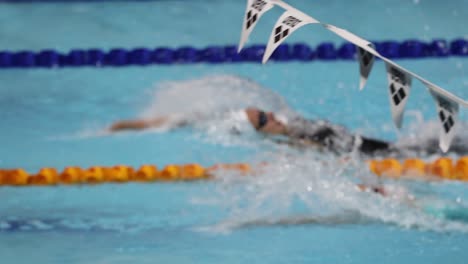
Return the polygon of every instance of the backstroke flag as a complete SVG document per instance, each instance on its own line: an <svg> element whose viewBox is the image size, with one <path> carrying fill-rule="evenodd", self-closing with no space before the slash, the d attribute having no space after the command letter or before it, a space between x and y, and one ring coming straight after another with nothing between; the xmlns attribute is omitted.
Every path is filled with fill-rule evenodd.
<svg viewBox="0 0 468 264"><path fill-rule="evenodd" d="M263 14L270 10L274 6L267 0L248 0L244 18L244 21L242 29L241 38L238 48L238 53L242 49L250 34L258 21Z"/></svg>
<svg viewBox="0 0 468 264"><path fill-rule="evenodd" d="M325 28L348 41L356 45L357 51L357 58L359 62L360 78L360 91L364 88L373 65L375 56L371 53L377 53L375 50L374 45L370 42L344 29L335 26L330 24L322 24Z"/></svg>
<svg viewBox="0 0 468 264"><path fill-rule="evenodd" d="M364 87L371 72L375 57L369 52L362 48L358 46L356 46L357 50L359 64L360 76L360 83L359 87L361 91ZM368 44L373 50L374 48L373 44Z"/></svg>
<svg viewBox="0 0 468 264"><path fill-rule="evenodd" d="M298 11L293 9L294 10L287 10L277 21L270 36L262 61L264 64L269 58L277 47L290 35L299 28L307 24L320 22L309 17Z"/></svg>
<svg viewBox="0 0 468 264"><path fill-rule="evenodd" d="M389 100L390 98L391 109L393 120L397 128L401 128L402 123L402 119L406 103L409 96L411 85L411 76L405 72L394 66L389 63L386 63L388 82Z"/></svg>
<svg viewBox="0 0 468 264"><path fill-rule="evenodd" d="M438 117L442 127L440 134L439 142L439 146L444 153L448 150L451 143L455 135L455 131L458 120L457 116L458 114L459 108L458 104L451 101L446 98L442 95L434 92L430 90L431 94L435 100L437 109Z"/></svg>

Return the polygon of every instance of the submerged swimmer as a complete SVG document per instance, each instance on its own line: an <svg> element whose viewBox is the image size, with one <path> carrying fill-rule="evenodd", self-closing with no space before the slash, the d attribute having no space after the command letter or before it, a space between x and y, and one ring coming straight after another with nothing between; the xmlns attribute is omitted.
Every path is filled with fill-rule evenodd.
<svg viewBox="0 0 468 264"><path fill-rule="evenodd" d="M257 108L250 107L245 109L240 112L244 118L256 131L266 135L283 136L289 144L296 146L312 146L322 150L330 151L338 154L349 153L355 150L364 154L370 154L387 153L397 150L392 144L381 140L364 137L350 132L343 127L335 125L323 120L314 121L297 116L289 120L285 116L264 111ZM109 129L113 132L125 130L141 130L151 128L166 126L173 128L181 127L191 125L198 121L202 118L196 116L184 117L171 117L169 116L146 119L125 120L116 122Z"/></svg>

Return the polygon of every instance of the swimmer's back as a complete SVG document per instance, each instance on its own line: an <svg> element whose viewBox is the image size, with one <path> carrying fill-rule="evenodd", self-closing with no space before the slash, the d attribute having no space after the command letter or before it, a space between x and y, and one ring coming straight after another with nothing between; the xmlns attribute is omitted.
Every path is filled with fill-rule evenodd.
<svg viewBox="0 0 468 264"><path fill-rule="evenodd" d="M348 153L356 149L365 154L372 154L378 152L388 151L393 147L387 142L375 139L364 137L351 133L341 126L333 124L324 120L319 120L315 121L306 119L299 117L297 117L288 122L288 135L293 139L312 142L318 144L326 149L330 150L337 153Z"/></svg>

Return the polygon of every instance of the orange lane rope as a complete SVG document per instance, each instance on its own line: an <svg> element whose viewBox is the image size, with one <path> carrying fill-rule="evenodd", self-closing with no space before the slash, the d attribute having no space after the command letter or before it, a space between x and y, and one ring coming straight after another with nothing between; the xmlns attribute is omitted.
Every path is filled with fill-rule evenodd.
<svg viewBox="0 0 468 264"><path fill-rule="evenodd" d="M160 170L154 165L143 165L139 168L135 169L129 166L119 165L112 167L107 167L95 166L85 169L78 167L66 167L62 172L58 172L56 168L43 168L34 174L30 174L21 168L4 170L0 169L0 185L28 186L28 185L87 184L109 183L140 182L165 181L184 181L208 179L214 176L215 171L224 170L233 170L239 173L246 174L250 171L250 165L241 163L239 164L219 164L206 168L198 164L168 165Z"/></svg>
<svg viewBox="0 0 468 264"><path fill-rule="evenodd" d="M61 172L54 168L43 168L34 174L30 174L23 169L19 168L15 169L0 169L0 185L26 186L31 185L58 185L111 183L169 181L188 181L208 179L212 178L219 170L230 170L243 175L248 174L253 172L250 165L246 163L228 164L218 164L208 167L204 167L198 164L192 163L193 164L173 165L167 165L160 170L154 165L143 165L137 169L129 166L121 165L110 167L95 166L85 169L78 167L67 167ZM420 159L408 159L401 161L394 159L368 160L369 170L379 177L386 177L399 178L408 177L426 179L438 179L468 181L468 156L455 160L445 157L439 158L432 162L426 162Z"/></svg>
<svg viewBox="0 0 468 264"><path fill-rule="evenodd" d="M370 171L379 176L398 178L402 177L419 178L427 178L451 180L468 181L468 155L455 161L447 157L442 157L437 159L432 162L426 162L420 159L407 159L401 162L395 159L370 160L368 163Z"/></svg>

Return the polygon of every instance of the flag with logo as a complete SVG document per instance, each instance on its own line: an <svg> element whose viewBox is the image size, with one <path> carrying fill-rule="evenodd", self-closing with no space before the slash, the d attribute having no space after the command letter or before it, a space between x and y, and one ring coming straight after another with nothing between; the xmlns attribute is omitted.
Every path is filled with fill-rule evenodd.
<svg viewBox="0 0 468 264"><path fill-rule="evenodd" d="M262 63L265 63L269 58L277 47L289 36L295 31L301 27L307 24L314 23L319 23L319 21L306 16L300 12L293 10L289 10L284 12L282 16L278 19L274 27L272 32L263 57Z"/></svg>
<svg viewBox="0 0 468 264"><path fill-rule="evenodd" d="M371 72L374 61L374 55L362 48L356 45L357 49L358 59L359 63L360 77L360 89L361 91L364 87ZM371 48L374 49L374 47L371 43L367 45Z"/></svg>
<svg viewBox="0 0 468 264"><path fill-rule="evenodd" d="M430 89L431 94L436 102L436 106L437 110L438 118L442 127L440 134L439 143L439 147L445 152L447 151L455 135L455 131L458 120L457 116L458 116L459 107L458 104L440 94L437 93Z"/></svg>
<svg viewBox="0 0 468 264"><path fill-rule="evenodd" d="M243 47L252 31L262 15L271 9L274 6L267 0L248 0L247 3L242 30L240 43L239 44L238 51L242 50Z"/></svg>
<svg viewBox="0 0 468 264"><path fill-rule="evenodd" d="M406 103L409 96L411 85L411 76L406 72L401 70L390 63L386 63L388 82L388 88L392 114L393 120L395 124L400 129L402 124L402 119Z"/></svg>

